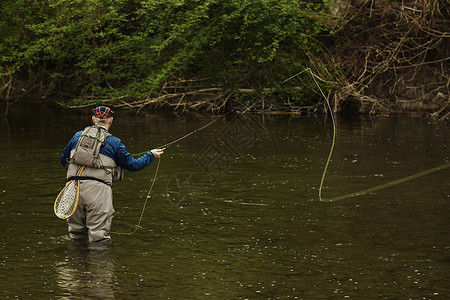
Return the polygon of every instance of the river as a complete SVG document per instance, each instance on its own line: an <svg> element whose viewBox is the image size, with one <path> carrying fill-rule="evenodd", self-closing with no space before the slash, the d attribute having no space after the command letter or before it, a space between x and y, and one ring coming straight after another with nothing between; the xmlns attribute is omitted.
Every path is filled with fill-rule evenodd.
<svg viewBox="0 0 450 300"><path fill-rule="evenodd" d="M107 246L73 242L68 239L66 222L53 215L53 201L65 182L65 171L59 162L61 151L74 133L89 123L90 110L55 110L36 107L23 113L11 111L9 117L1 116L0 153L0 299L373 299L448 299L450 295L449 275L450 229L449 169L444 169L374 192L330 202L319 201L318 192L334 131L329 116L293 116L229 115L167 149L161 160L153 189L149 192L158 162L137 173L126 172L124 180L113 185L115 213L112 228L112 243ZM357 116L336 116L336 145L324 180L322 198L330 199L397 180L449 163L449 124L427 119L398 117L376 118ZM217 116L197 115L135 114L125 110L118 110L110 132L122 139L130 153L139 153L170 142L212 121ZM135 234L127 235L136 228L144 207L142 222Z"/></svg>

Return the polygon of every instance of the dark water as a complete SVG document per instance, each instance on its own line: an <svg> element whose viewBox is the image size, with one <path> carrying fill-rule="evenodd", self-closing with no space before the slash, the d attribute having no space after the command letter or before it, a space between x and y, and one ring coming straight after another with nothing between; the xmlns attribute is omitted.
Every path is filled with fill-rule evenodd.
<svg viewBox="0 0 450 300"><path fill-rule="evenodd" d="M65 171L59 163L60 153L74 132L85 127L90 113L37 111L25 116L12 113L8 120L2 115L0 140L0 299L61 299L343 299L448 299L450 295L449 277L450 257L449 169L444 170L370 194L330 203L318 202L318 189L332 138L331 122L327 117L253 117L221 119L211 126L168 149L162 158L158 175L139 229L134 235L112 234L113 241L109 247L73 243L67 238L65 222L53 216L53 200L64 184ZM337 121L338 129L336 147L324 185L323 196L329 198L368 188L417 173L449 162L449 125L428 120L403 118L377 119L340 117ZM146 115L137 119L127 112L118 112L111 132L120 137L132 153L144 151L169 142L211 121L209 116L165 117ZM139 173L126 173L126 178L114 186L115 215L112 231L122 233L131 232L136 226L156 168L157 162Z"/></svg>

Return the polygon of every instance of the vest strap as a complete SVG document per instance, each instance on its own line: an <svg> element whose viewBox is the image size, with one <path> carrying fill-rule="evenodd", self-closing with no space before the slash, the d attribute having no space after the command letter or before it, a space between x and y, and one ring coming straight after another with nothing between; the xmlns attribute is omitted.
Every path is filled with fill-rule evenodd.
<svg viewBox="0 0 450 300"><path fill-rule="evenodd" d="M68 181L73 180L94 180L105 184L110 186L111 185L106 182L100 179L94 177L86 176L72 176L68 178Z"/></svg>

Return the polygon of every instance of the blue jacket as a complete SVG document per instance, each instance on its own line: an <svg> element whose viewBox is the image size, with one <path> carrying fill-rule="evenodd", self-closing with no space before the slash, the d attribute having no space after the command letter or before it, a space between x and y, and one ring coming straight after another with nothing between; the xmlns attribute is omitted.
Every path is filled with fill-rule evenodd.
<svg viewBox="0 0 450 300"><path fill-rule="evenodd" d="M117 165L127 170L132 172L141 170L150 165L150 164L154 159L154 155L150 152L146 153L137 159L133 158L133 156L127 151L125 147L122 143L120 139L114 136L108 136L106 139L106 144L100 148L100 153L105 155L111 158L115 161ZM60 161L63 166L67 166L67 161L70 157L70 153L76 146L78 142L80 136L83 131L83 129L74 135L67 145L63 151Z"/></svg>

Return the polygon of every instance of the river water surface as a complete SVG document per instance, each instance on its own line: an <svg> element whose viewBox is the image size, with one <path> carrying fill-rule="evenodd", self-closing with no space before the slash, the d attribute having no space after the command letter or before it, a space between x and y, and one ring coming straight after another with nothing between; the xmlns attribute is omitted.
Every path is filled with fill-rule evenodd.
<svg viewBox="0 0 450 300"><path fill-rule="evenodd" d="M66 223L53 215L53 201L65 182L65 171L59 162L61 151L74 133L89 123L90 111L49 111L34 108L32 113L11 112L9 117L1 116L0 151L0 299L7 299L384 299L449 299L450 235L449 168L375 192L333 202L319 202L318 191L333 135L330 119L325 116L291 117L250 116L238 117L230 114L168 149L162 157L154 187L149 196L140 227L133 235L120 234L132 232L138 223L158 162L137 173L127 172L125 179L113 186L116 213L112 228L112 243L108 246L74 243L68 239ZM390 182L448 163L449 124L423 119L338 117L336 145L324 183L322 197L332 198ZM130 153L139 153L169 142L210 122L215 117L142 115L138 118L128 111L118 111L111 132L121 138Z"/></svg>

